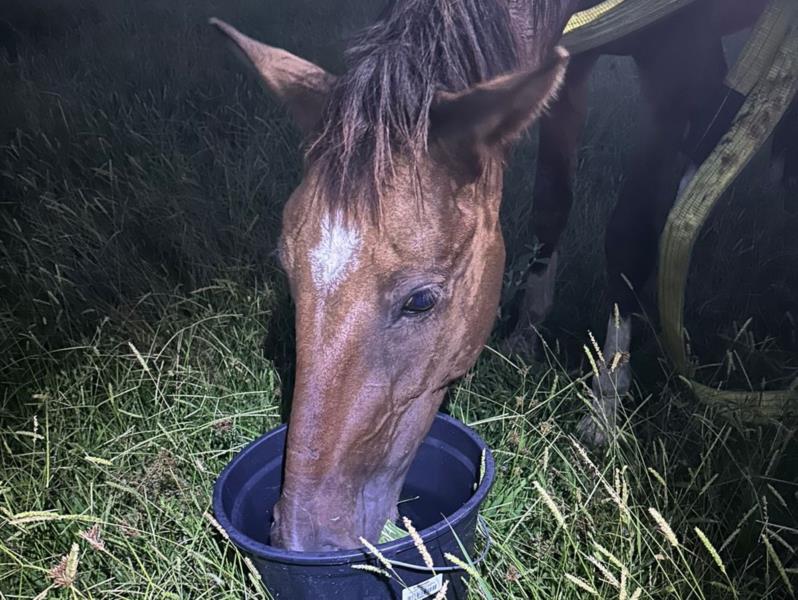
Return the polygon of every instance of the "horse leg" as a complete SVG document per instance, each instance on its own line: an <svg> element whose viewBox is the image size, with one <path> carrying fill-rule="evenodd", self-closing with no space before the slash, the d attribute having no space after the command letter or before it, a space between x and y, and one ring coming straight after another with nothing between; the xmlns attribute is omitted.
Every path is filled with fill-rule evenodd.
<svg viewBox="0 0 798 600"><path fill-rule="evenodd" d="M572 58L565 80L557 98L546 115L540 121L540 132L532 216L532 228L539 245L539 253L526 275L523 296L519 304L517 321L504 346L508 351L530 358L534 357L539 341L537 329L547 316L553 303L558 254L557 249L561 235L566 225L573 198L572 183L576 167L577 148L587 113L587 82L598 55L583 55Z"/></svg>
<svg viewBox="0 0 798 600"><path fill-rule="evenodd" d="M726 71L726 65L720 38L699 30L675 28L641 44L641 51L633 54L637 64L644 93L650 109L640 148L635 154L630 171L608 224L605 242L609 289L614 305L609 321L602 357L597 357L598 376L594 376L592 384L592 414L585 417L580 424L580 433L585 442L598 446L606 444L608 436L614 435L620 400L628 394L632 378L629 357L631 337L631 315L638 307L637 292L643 288L656 266L659 237L677 193L678 178L683 175L681 185L695 173L695 166L684 161L680 154L688 126L701 127L714 99L718 96ZM699 24L707 21L693 18L688 27L695 21Z"/></svg>
<svg viewBox="0 0 798 600"><path fill-rule="evenodd" d="M783 185L787 191L793 194L798 190L798 144L796 140L798 136L798 99L793 101L774 132L772 146L770 171L772 181Z"/></svg>

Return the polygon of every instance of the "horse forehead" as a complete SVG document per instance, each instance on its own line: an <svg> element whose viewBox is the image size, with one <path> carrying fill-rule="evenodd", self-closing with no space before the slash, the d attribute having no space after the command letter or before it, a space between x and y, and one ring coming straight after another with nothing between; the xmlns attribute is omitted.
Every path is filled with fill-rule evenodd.
<svg viewBox="0 0 798 600"><path fill-rule="evenodd" d="M329 292L337 288L358 265L363 244L363 232L354 219L344 219L340 213L335 211L326 211L320 218L315 242L311 247L309 254L310 271L315 285L321 292Z"/></svg>

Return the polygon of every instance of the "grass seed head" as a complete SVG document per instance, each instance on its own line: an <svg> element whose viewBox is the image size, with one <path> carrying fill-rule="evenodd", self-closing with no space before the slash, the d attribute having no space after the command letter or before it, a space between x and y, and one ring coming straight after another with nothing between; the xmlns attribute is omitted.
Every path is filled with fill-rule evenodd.
<svg viewBox="0 0 798 600"><path fill-rule="evenodd" d="M361 571L368 572L378 575L387 579L392 578L389 572L373 565L367 564L355 564L350 568Z"/></svg>
<svg viewBox="0 0 798 600"><path fill-rule="evenodd" d="M367 550L388 570L392 572L393 568L390 562L375 546L363 537L359 537L359 540L363 546L367 548Z"/></svg>
<svg viewBox="0 0 798 600"><path fill-rule="evenodd" d="M433 599L434 600L445 600L448 590L448 585L449 581L448 580L443 582L443 584L441 588L438 592Z"/></svg>
<svg viewBox="0 0 798 600"><path fill-rule="evenodd" d="M408 517L404 516L403 519L403 524L410 535L425 565L430 569L434 569L434 563L432 558L420 535L419 534Z"/></svg>
<svg viewBox="0 0 798 600"><path fill-rule="evenodd" d="M679 542L677 537L668 523L660 513L655 508L651 507L648 510L650 514L657 524L659 529L672 547L679 548Z"/></svg>
<svg viewBox="0 0 798 600"><path fill-rule="evenodd" d="M596 568L601 574L607 582L615 588L618 589L621 587L621 583L618 580L612 573L609 569L594 557L592 556L587 556L587 560L596 567Z"/></svg>
<svg viewBox="0 0 798 600"><path fill-rule="evenodd" d="M448 552L443 555L448 561L464 570L469 576L476 580L480 580L480 575L473 566L467 563L462 559Z"/></svg>
<svg viewBox="0 0 798 600"><path fill-rule="evenodd" d="M210 514L210 513L206 512L202 514L205 518L211 525L227 542L231 542L230 538L227 532L215 518Z"/></svg>
<svg viewBox="0 0 798 600"><path fill-rule="evenodd" d="M599 370L595 359L590 349L587 345L583 345L583 349L590 365L592 373L595 378L599 378Z"/></svg>
<svg viewBox="0 0 798 600"><path fill-rule="evenodd" d="M557 522L561 527L565 528L565 520L561 512L553 499L538 481L534 481L533 484L544 503L547 506Z"/></svg>
<svg viewBox="0 0 798 600"><path fill-rule="evenodd" d="M593 349L600 362L605 365L605 359L598 343L592 332L593 331L588 331L589 338Z"/></svg>
<svg viewBox="0 0 798 600"><path fill-rule="evenodd" d="M762 541L765 546L767 555L769 559L774 565L791 597L794 597L794 590L783 564L768 538L767 532L762 534Z"/></svg>
<svg viewBox="0 0 798 600"><path fill-rule="evenodd" d="M88 542L93 549L102 552L106 551L105 541L102 538L99 523L95 523L92 527L79 533L80 537Z"/></svg>
<svg viewBox="0 0 798 600"><path fill-rule="evenodd" d="M72 588L77 578L79 562L79 545L73 542L70 552L62 557L59 562L49 570L48 574L54 585L61 588Z"/></svg>
<svg viewBox="0 0 798 600"><path fill-rule="evenodd" d="M725 566L719 554L712 543L700 528L696 527L694 529L696 534L722 573L726 574Z"/></svg>

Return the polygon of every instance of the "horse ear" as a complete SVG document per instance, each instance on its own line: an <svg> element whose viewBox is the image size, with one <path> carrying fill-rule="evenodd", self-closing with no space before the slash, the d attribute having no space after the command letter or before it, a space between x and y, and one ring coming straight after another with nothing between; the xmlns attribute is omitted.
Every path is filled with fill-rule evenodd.
<svg viewBox="0 0 798 600"><path fill-rule="evenodd" d="M233 47L243 60L257 71L269 92L285 105L300 128L306 133L310 131L318 124L329 92L335 81L335 77L316 65L284 50L266 45L248 37L223 21L212 17L209 22L232 43Z"/></svg>
<svg viewBox="0 0 798 600"><path fill-rule="evenodd" d="M568 62L568 53L563 47L556 47L549 62L535 71L523 70L500 76L458 93L438 92L430 110L430 140L465 169L469 180L475 179L481 174L485 159L522 134L524 130L544 112L549 103L555 98L564 78Z"/></svg>

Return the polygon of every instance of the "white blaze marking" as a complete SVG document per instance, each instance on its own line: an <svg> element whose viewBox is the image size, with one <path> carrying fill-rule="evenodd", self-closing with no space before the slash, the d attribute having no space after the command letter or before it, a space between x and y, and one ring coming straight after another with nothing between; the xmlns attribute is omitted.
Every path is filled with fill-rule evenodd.
<svg viewBox="0 0 798 600"><path fill-rule="evenodd" d="M318 244L311 252L310 260L313 279L317 287L322 290L330 291L338 285L357 261L357 253L361 245L361 239L358 231L345 227L340 215L331 216L328 212L321 220L321 236Z"/></svg>

